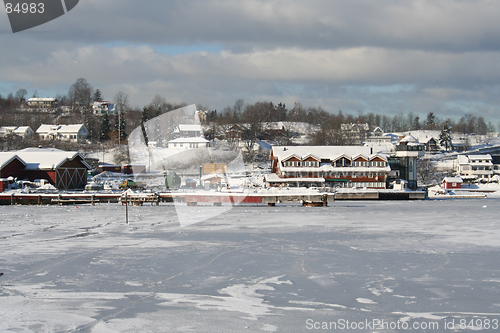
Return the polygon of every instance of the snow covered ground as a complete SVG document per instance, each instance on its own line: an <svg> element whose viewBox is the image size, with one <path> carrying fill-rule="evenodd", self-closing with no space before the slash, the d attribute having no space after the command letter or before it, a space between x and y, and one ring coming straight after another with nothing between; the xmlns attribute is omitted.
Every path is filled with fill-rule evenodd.
<svg viewBox="0 0 500 333"><path fill-rule="evenodd" d="M439 325L419 332L467 331L459 329L460 320L485 325L488 321L492 332L500 317L500 220L500 198L478 200L337 202L327 207L280 206L276 207L249 206L235 207L204 222L180 227L174 205L129 207L129 225L125 224L125 207L117 204L94 206L0 206L0 284L0 331L31 332L287 332L334 331L315 328L336 324L387 323L389 329L352 329L343 331L360 332L402 332L393 325ZM216 207L191 207L193 214L210 214Z"/></svg>

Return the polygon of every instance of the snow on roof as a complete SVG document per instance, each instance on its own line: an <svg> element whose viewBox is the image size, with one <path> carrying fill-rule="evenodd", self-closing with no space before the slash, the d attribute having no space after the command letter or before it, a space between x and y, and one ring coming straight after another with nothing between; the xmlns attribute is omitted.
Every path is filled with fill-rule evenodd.
<svg viewBox="0 0 500 333"><path fill-rule="evenodd" d="M58 100L55 98L30 98L29 97L28 102L52 102Z"/></svg>
<svg viewBox="0 0 500 333"><path fill-rule="evenodd" d="M4 168L7 165L13 160L16 158L20 160L25 166L27 164L13 152L0 152L0 169Z"/></svg>
<svg viewBox="0 0 500 333"><path fill-rule="evenodd" d="M409 134L404 137L404 138L400 140L400 142L417 143L418 143L418 141L415 137L410 134Z"/></svg>
<svg viewBox="0 0 500 333"><path fill-rule="evenodd" d="M14 132L17 133L25 133L27 131L31 130L30 126L20 126L16 128Z"/></svg>
<svg viewBox="0 0 500 333"><path fill-rule="evenodd" d="M436 138L440 138L439 137L440 132L436 131L428 130L417 130L415 131L408 132L405 134L410 135L414 138L420 143L426 143L430 140L433 139L437 141L440 141Z"/></svg>
<svg viewBox="0 0 500 333"><path fill-rule="evenodd" d="M385 155L381 154L371 154L372 151L370 147L360 146L285 146L274 146L272 149L273 158L278 158L280 161L283 160L292 154L303 157L307 156L311 154L322 159L334 160L343 155L348 156L356 156L360 154L370 158L371 156L376 155L386 159Z"/></svg>
<svg viewBox="0 0 500 333"><path fill-rule="evenodd" d="M81 161L86 167L91 168L84 160L83 156L79 153L75 151L65 151L54 148L26 148L15 153L26 163L26 170L45 169L54 169L58 167L67 161L72 160L77 157L81 157L82 161Z"/></svg>
<svg viewBox="0 0 500 333"><path fill-rule="evenodd" d="M468 157L464 155L457 155L457 160L459 164L468 164L469 162Z"/></svg>
<svg viewBox="0 0 500 333"><path fill-rule="evenodd" d="M461 177L445 177L443 180L443 182L452 183L463 183L463 181Z"/></svg>
<svg viewBox="0 0 500 333"><path fill-rule="evenodd" d="M16 128L16 126L1 126L0 128L0 132L10 132L15 130Z"/></svg>
<svg viewBox="0 0 500 333"><path fill-rule="evenodd" d="M492 158L490 154L486 154L482 155L468 155L469 160L492 160Z"/></svg>
<svg viewBox="0 0 500 333"><path fill-rule="evenodd" d="M43 124L37 129L36 133L48 133L53 132L58 133L76 133L80 131L82 129L86 130L85 126L82 124L75 124L59 125Z"/></svg>
<svg viewBox="0 0 500 333"><path fill-rule="evenodd" d="M178 129L176 129L177 132L182 131L202 131L201 125L199 124L179 124L178 127Z"/></svg>

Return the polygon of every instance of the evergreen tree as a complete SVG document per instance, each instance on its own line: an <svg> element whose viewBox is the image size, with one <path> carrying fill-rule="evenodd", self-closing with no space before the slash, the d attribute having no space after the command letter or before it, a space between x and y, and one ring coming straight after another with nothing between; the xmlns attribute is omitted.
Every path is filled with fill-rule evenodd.
<svg viewBox="0 0 500 333"><path fill-rule="evenodd" d="M429 112L427 116L426 123L426 128L429 130L434 130L435 128L435 124L436 118L434 113L433 112Z"/></svg>
<svg viewBox="0 0 500 333"><path fill-rule="evenodd" d="M415 116L414 120L414 124L415 130L420 130L421 128L420 119L418 115L416 116Z"/></svg>
<svg viewBox="0 0 500 333"><path fill-rule="evenodd" d="M446 152L448 149L452 149L452 145L451 134L450 135L451 130L451 126L447 123L445 123L439 137L439 141L441 145L445 145Z"/></svg>
<svg viewBox="0 0 500 333"><path fill-rule="evenodd" d="M103 98L100 90L98 89L97 88L94 92L93 97L93 101L103 101Z"/></svg>
<svg viewBox="0 0 500 333"><path fill-rule="evenodd" d="M144 140L146 145L148 145L149 140L148 139L147 133L145 127L145 121L146 123L149 119L149 111L147 107L144 107L143 110L141 120L141 129L143 134Z"/></svg>
<svg viewBox="0 0 500 333"><path fill-rule="evenodd" d="M107 113L106 112L102 118L102 120L100 128L100 140L101 142L105 141L109 139L110 125L109 117Z"/></svg>

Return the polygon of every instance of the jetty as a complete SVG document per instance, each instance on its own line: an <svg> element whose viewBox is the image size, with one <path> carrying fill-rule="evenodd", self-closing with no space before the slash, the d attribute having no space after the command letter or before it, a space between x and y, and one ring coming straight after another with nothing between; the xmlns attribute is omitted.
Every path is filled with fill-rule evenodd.
<svg viewBox="0 0 500 333"><path fill-rule="evenodd" d="M297 203L306 206L326 206L330 203L341 200L419 200L426 199L426 192L420 191L374 190L366 191L348 190L333 192L327 192L303 190L303 191L274 190L264 191L244 191L226 192L204 191L182 192L125 192L103 193L98 192L92 193L18 193L14 192L0 193L0 205L65 205L88 204L94 205L104 203L120 203L140 206L146 204L157 205L170 202L184 202L189 206L200 205L246 204L275 206L281 204Z"/></svg>

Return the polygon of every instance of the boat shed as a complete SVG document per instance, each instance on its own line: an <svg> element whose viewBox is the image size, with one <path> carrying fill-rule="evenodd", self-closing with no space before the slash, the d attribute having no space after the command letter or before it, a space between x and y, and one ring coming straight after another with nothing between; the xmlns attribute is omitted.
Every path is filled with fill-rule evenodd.
<svg viewBox="0 0 500 333"><path fill-rule="evenodd" d="M6 178L10 177L17 178L22 178L23 174L23 170L26 166L26 163L18 156L13 152L0 152L0 178Z"/></svg>
<svg viewBox="0 0 500 333"><path fill-rule="evenodd" d="M64 151L53 148L27 148L14 153L27 164L23 171L23 177L31 181L38 179L46 179L58 189L71 189L84 188L87 182L87 173L91 168L85 161L84 157L80 153L73 151Z"/></svg>

